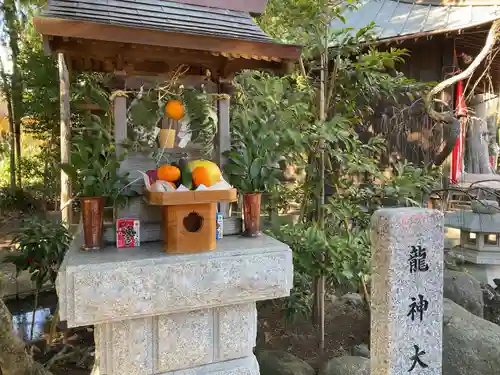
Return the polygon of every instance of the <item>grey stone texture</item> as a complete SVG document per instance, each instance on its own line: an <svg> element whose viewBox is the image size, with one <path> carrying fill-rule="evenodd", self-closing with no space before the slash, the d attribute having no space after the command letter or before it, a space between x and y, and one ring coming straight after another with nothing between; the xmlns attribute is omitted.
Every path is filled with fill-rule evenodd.
<svg viewBox="0 0 500 375"><path fill-rule="evenodd" d="M443 375L498 375L500 372L500 326L483 319L469 312L451 300L445 299L444 304L443 349Z"/></svg>
<svg viewBox="0 0 500 375"><path fill-rule="evenodd" d="M308 363L289 353L276 350L257 350L256 355L260 370L260 375L315 375L315 371Z"/></svg>
<svg viewBox="0 0 500 375"><path fill-rule="evenodd" d="M259 375L259 369L257 361L253 353L251 356L230 361L220 362L200 367L165 373L160 374L162 375Z"/></svg>
<svg viewBox="0 0 500 375"><path fill-rule="evenodd" d="M366 344L360 344L352 347L350 350L351 355L357 357L361 357L370 358L370 350Z"/></svg>
<svg viewBox="0 0 500 375"><path fill-rule="evenodd" d="M449 299L463 307L470 312L480 317L484 317L484 300L483 291L480 282L468 273L450 270L445 270L444 275L444 297Z"/></svg>
<svg viewBox="0 0 500 375"><path fill-rule="evenodd" d="M482 268L487 268L487 266L496 266L500 265L500 251L486 251L482 250L480 251L457 246L449 252L453 257L460 261L465 261L477 265L481 265L486 266Z"/></svg>
<svg viewBox="0 0 500 375"><path fill-rule="evenodd" d="M462 229L470 232L491 233L498 233L500 230L500 211L496 214L478 214L471 211L465 211L461 211L451 212L446 214L445 219L445 223L447 227Z"/></svg>
<svg viewBox="0 0 500 375"><path fill-rule="evenodd" d="M201 366L212 363L252 356L256 340L257 315L255 303L242 304L153 317L132 319L123 321L97 325L95 327L96 354L102 374L148 375Z"/></svg>
<svg viewBox="0 0 500 375"><path fill-rule="evenodd" d="M473 200L471 203L471 208L474 213L483 214L499 214L500 212L499 204L497 201L491 200Z"/></svg>
<svg viewBox="0 0 500 375"><path fill-rule="evenodd" d="M440 211L415 208L395 208L377 210L372 218L372 253L371 316L371 375L400 375L408 372L416 361L415 350L419 352L419 359L429 366L425 370L425 375L441 375L442 349L443 281L444 262L443 258L444 236L443 217ZM420 270L410 273L410 258L413 246L425 249L426 255L422 266L428 265L428 271ZM422 322L418 310L413 321L409 315L413 297L419 303L419 294L429 304L424 308ZM421 372L422 368L416 362L416 370Z"/></svg>
<svg viewBox="0 0 500 375"><path fill-rule="evenodd" d="M363 296L362 296L358 293L345 293L340 299L340 303L343 304L348 304L354 306L363 306L365 302L364 301Z"/></svg>
<svg viewBox="0 0 500 375"><path fill-rule="evenodd" d="M172 255L164 253L159 242L147 243L136 249L117 249L112 246L91 253L81 251L81 236L77 236L67 254L60 270L56 285L60 303L61 318L67 321L69 327L106 323L142 317L153 316L256 301L288 296L293 284L293 273L292 254L287 245L267 236L258 238L226 237L219 241L215 251L188 255Z"/></svg>
<svg viewBox="0 0 500 375"><path fill-rule="evenodd" d="M16 273L16 269L14 265L10 263L0 263L0 298L15 298L17 293L20 295L32 295L36 290L36 284L31 279L31 274L26 271L22 271L18 276ZM47 282L42 290L49 290L53 287ZM2 261L3 257L0 253L0 262Z"/></svg>
<svg viewBox="0 0 500 375"><path fill-rule="evenodd" d="M121 208L117 209L116 215L117 219L127 218L140 219L141 224L152 223L161 223L162 218L162 214L161 207L157 206L152 206L148 205L142 196L136 196L134 197L129 197L125 206Z"/></svg>
<svg viewBox="0 0 500 375"><path fill-rule="evenodd" d="M348 356L334 358L328 361L325 366L323 366L319 372L319 375L370 375L370 360L364 357Z"/></svg>
<svg viewBox="0 0 500 375"><path fill-rule="evenodd" d="M258 364L253 353L251 356L234 360L214 363L194 368L185 369L163 373L156 373L159 375L259 375L259 371ZM96 366L91 375L104 375ZM127 371L126 373L122 373L119 375L128 375Z"/></svg>

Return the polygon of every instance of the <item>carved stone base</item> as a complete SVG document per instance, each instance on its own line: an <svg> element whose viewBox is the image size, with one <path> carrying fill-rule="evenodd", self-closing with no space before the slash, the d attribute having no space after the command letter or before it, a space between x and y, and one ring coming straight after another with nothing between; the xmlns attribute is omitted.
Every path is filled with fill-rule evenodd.
<svg viewBox="0 0 500 375"><path fill-rule="evenodd" d="M288 246L267 236L251 239L234 236L219 240L215 251L188 255L169 255L162 251L160 242L148 243L138 248L120 249L111 246L94 253L80 252L81 236L77 236L61 267L57 281L61 319L67 321L68 327L95 325L96 358L95 375L151 375L155 374L174 375L258 375L259 371L252 350L255 345L257 324L256 301L288 296L293 284L292 254Z"/></svg>
<svg viewBox="0 0 500 375"><path fill-rule="evenodd" d="M249 303L173 314L150 317L96 325L95 330L96 354L101 374L139 374L150 375L184 369L251 356L256 339L257 317L255 303Z"/></svg>

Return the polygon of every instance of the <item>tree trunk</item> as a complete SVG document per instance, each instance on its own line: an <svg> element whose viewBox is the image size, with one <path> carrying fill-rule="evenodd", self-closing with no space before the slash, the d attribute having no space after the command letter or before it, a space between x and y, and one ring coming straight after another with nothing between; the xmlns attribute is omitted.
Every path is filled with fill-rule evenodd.
<svg viewBox="0 0 500 375"><path fill-rule="evenodd" d="M496 126L496 112L498 100L497 98L484 95L478 95L471 101L475 112L472 119L469 123L467 134L467 150L465 167L468 173L479 174L488 174L493 172L490 163L490 152L491 146L490 137L494 140L496 139L495 134L491 132L491 128Z"/></svg>
<svg viewBox="0 0 500 375"><path fill-rule="evenodd" d="M320 331L319 343L320 355L323 355L325 346L325 291L326 277L322 272L317 279L315 285L315 298L317 305L317 311L315 316L318 320ZM327 91L328 63L329 56L328 51L328 40L325 35L325 41L321 55L320 87L319 88L319 120L325 123L327 112ZM324 228L324 214L325 194L325 139L319 140L319 152L320 156L319 165L320 185L319 183L320 193L317 199L317 222L321 228ZM325 258L324 252L321 255L321 262L324 266ZM325 25L325 28L330 27Z"/></svg>
<svg viewBox="0 0 500 375"><path fill-rule="evenodd" d="M10 162L10 186L13 194L16 190L16 174L15 151L15 138L13 113L11 91L10 81L5 71L3 63L0 58L0 76L3 82L2 89L7 105L9 128Z"/></svg>
<svg viewBox="0 0 500 375"><path fill-rule="evenodd" d="M9 94L8 106L9 118L9 144L10 148L9 153L10 151L10 181L11 189L13 193L17 190L16 167L16 163L15 140L15 126L13 116L12 102Z"/></svg>
<svg viewBox="0 0 500 375"><path fill-rule="evenodd" d="M33 360L33 359L26 351L24 342L12 332L12 322L11 315L9 311L1 298L0 299L0 367L5 375L52 375L52 373L47 370L41 365Z"/></svg>
<svg viewBox="0 0 500 375"><path fill-rule="evenodd" d="M50 193L49 184L49 156L47 155L44 161L44 166L43 179L44 183L43 198L43 208L42 208L44 213L47 213L47 210L49 198L49 191Z"/></svg>
<svg viewBox="0 0 500 375"><path fill-rule="evenodd" d="M9 37L9 45L11 52L12 69L11 86L11 105L15 134L15 145L17 164L17 187L22 188L21 167L21 128L22 106L22 86L21 73L18 65L19 47L19 41L20 29L17 14L17 4L16 0L4 0L3 5L3 11L5 23Z"/></svg>
<svg viewBox="0 0 500 375"><path fill-rule="evenodd" d="M466 172L473 174L486 174L491 172L489 167L488 158L487 131L487 127L485 123L482 119L475 119L470 121L468 129L466 142L467 146L467 151Z"/></svg>

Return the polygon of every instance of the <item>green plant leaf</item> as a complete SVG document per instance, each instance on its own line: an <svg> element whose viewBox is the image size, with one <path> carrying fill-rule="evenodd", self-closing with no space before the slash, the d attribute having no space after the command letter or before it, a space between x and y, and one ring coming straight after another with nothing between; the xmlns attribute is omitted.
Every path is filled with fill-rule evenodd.
<svg viewBox="0 0 500 375"><path fill-rule="evenodd" d="M239 176L243 176L247 173L241 166L234 164L226 164L224 167L225 172L229 174L230 175Z"/></svg>
<svg viewBox="0 0 500 375"><path fill-rule="evenodd" d="M249 170L249 174L251 179L258 179L261 174L263 162L264 161L260 158L256 158L252 163Z"/></svg>

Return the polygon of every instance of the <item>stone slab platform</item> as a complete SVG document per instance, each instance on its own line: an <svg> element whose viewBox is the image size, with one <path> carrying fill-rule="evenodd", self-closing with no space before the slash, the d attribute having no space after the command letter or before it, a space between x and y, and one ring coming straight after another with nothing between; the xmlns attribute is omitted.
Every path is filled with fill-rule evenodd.
<svg viewBox="0 0 500 375"><path fill-rule="evenodd" d="M293 284L293 274L292 253L288 246L270 237L246 238L235 236L226 237L217 243L217 250L205 253L182 255L169 255L162 251L160 242L147 243L136 249L118 249L113 246L92 253L80 251L82 241L81 234L77 234L60 270L56 285L59 298L61 319L66 320L69 327L107 323L218 307L229 305L242 304L288 296Z"/></svg>

